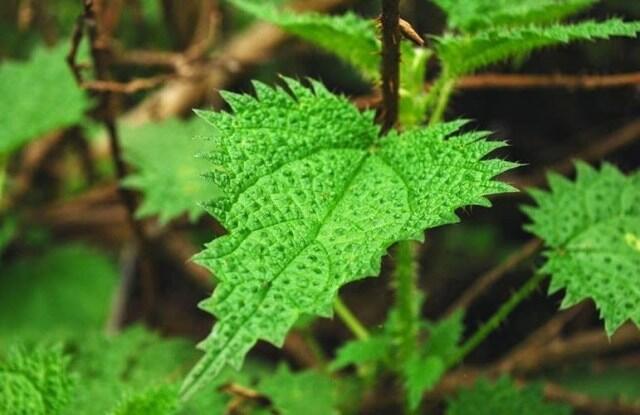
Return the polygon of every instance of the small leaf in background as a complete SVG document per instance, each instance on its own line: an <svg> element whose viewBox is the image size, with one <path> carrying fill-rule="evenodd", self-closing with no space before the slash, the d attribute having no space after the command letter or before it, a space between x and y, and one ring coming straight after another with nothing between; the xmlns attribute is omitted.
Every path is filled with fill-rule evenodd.
<svg viewBox="0 0 640 415"><path fill-rule="evenodd" d="M618 19L611 19L602 22L590 21L585 21L573 24L556 24L548 26L541 26L529 25L507 29L499 28L492 28L472 35L455 35L447 34L437 38L436 51L445 68L448 77L455 77L470 73L485 66L529 53L537 49L549 46L567 44L574 41L583 41L605 39L616 36L625 37L635 37L640 30L640 22L624 22Z"/></svg>
<svg viewBox="0 0 640 415"><path fill-rule="evenodd" d="M424 394L436 386L448 368L449 358L458 350L458 346L462 338L464 328L462 311L457 311L450 316L435 323L426 323L427 338L423 347L415 351L403 365L403 373L410 407L413 411L418 408Z"/></svg>
<svg viewBox="0 0 640 415"><path fill-rule="evenodd" d="M493 383L485 379L478 379L472 388L462 390L453 398L449 400L446 415L567 415L571 414L571 407L562 404L550 403L545 402L540 388L535 386L528 386L518 389L508 377L502 377Z"/></svg>
<svg viewBox="0 0 640 415"><path fill-rule="evenodd" d="M155 388L157 393L168 390L167 386L178 384L184 373L195 359L192 342L182 339L164 339L140 326L127 329L119 335L107 336L98 332L81 334L72 340L71 346L75 351L70 368L83 380L79 385L70 409L70 414L106 413L116 410L118 403L126 408L130 400L144 403L144 396Z"/></svg>
<svg viewBox="0 0 640 415"><path fill-rule="evenodd" d="M72 398L74 383L68 368L68 358L64 356L61 347L39 348L31 350L20 348L13 348L0 362L0 413L15 415L61 415Z"/></svg>
<svg viewBox="0 0 640 415"><path fill-rule="evenodd" d="M371 111L361 112L343 97L336 96L315 81L310 88L286 78L291 94L256 82L257 97L224 93L234 112L200 112L211 125L210 175L224 192L224 196L211 205L210 211L230 233L210 243L195 259L213 271L219 283L212 297L201 303L201 307L218 318L211 335L199 345L206 353L185 382L183 393L188 394L214 377L228 364L238 369L248 351L259 338L279 346L300 314L331 315L335 293L344 284L380 273L380 260L390 245L400 240L421 239L425 229L459 221L455 209L468 205L489 205L486 195L510 191L513 187L492 178L517 165L501 160L484 157L505 143L486 141L486 132L458 133L465 123L460 121L400 133L391 132L382 140Z"/></svg>
<svg viewBox="0 0 640 415"><path fill-rule="evenodd" d="M583 163L577 163L577 179L573 182L554 174L549 176L550 191L533 190L529 191L538 206L523 208L533 222L527 229L544 240L548 260L541 271L551 276L550 293L566 289L562 307L567 308L588 298L593 299L605 324L606 332L610 335L628 319L640 327L640 252L633 241L640 235L640 181L638 175L627 177L611 164L604 164L599 171Z"/></svg>
<svg viewBox="0 0 640 415"><path fill-rule="evenodd" d="M599 0L522 0L518 1L508 0L433 0L447 15L447 21L448 27L466 32L473 32L489 28L522 26L523 25L553 23L591 6Z"/></svg>
<svg viewBox="0 0 640 415"><path fill-rule="evenodd" d="M81 121L90 103L84 92L76 83L64 58L70 45L66 42L60 42L58 46L49 50L42 48L36 50L28 61L24 62L11 61L0 64L0 127L0 155L12 152L28 142L52 130L70 126Z"/></svg>
<svg viewBox="0 0 640 415"><path fill-rule="evenodd" d="M105 326L113 292L118 280L118 272L110 259L96 250L82 245L69 245L52 249L37 257L19 259L14 263L4 264L0 276L0 349L5 342L25 337L38 338L44 333L51 337L102 329Z"/></svg>
<svg viewBox="0 0 640 415"><path fill-rule="evenodd" d="M336 398L333 381L322 373L310 371L292 373L286 365L280 365L275 373L262 379L258 386L258 390L270 399L274 408L282 415L326 415L337 414L335 407Z"/></svg>
<svg viewBox="0 0 640 415"><path fill-rule="evenodd" d="M329 366L329 369L333 371L338 370L350 365L359 365L367 363L375 363L383 361L388 358L391 348L389 337L382 334L377 334L363 340L354 340L346 343L338 349L336 357Z"/></svg>
<svg viewBox="0 0 640 415"><path fill-rule="evenodd" d="M302 38L334 54L347 62L357 69L368 81L375 81L379 79L379 65L380 59L379 52L381 48L373 21L364 19L352 13L348 13L341 16L333 16L317 13L297 13L278 8L267 2L251 0L229 0L232 4L241 10L259 19L267 21L280 27L284 30Z"/></svg>
<svg viewBox="0 0 640 415"><path fill-rule="evenodd" d="M195 118L189 121L170 120L135 128L130 127L123 130L122 134L125 159L135 167L136 171L125 179L124 184L143 193L143 200L137 212L138 217L158 215L159 221L164 224L186 213L192 222L205 213L200 204L216 199L220 192L218 186L201 176L211 166L208 161L197 156L206 151L206 143L198 137L208 130L206 123L199 119Z"/></svg>
<svg viewBox="0 0 640 415"><path fill-rule="evenodd" d="M162 385L155 387L151 387L139 393L125 396L112 413L111 411L111 415L173 415L177 412L179 404L178 405L177 385Z"/></svg>

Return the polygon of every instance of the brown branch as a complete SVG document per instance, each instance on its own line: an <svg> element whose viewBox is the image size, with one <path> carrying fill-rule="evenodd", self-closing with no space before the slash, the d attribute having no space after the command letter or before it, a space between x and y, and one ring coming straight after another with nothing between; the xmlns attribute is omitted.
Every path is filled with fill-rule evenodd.
<svg viewBox="0 0 640 415"><path fill-rule="evenodd" d="M124 83L120 82L99 80L81 82L80 86L85 89L96 92L105 92L125 94L132 94L141 91L155 88L163 84L172 79L176 79L174 75L160 75L152 77L138 79L134 79Z"/></svg>
<svg viewBox="0 0 640 415"><path fill-rule="evenodd" d="M498 88L502 89L555 88L580 89L593 89L623 87L640 85L640 72L608 75L564 75L560 74L544 75L522 74L503 74L489 73L481 74L465 77L459 80L456 86L461 89L477 89Z"/></svg>
<svg viewBox="0 0 640 415"><path fill-rule="evenodd" d="M557 88L591 90L609 88L631 87L640 85L640 72L606 75L564 75L560 74L550 75L522 74L509 74L491 73L472 75L461 78L456 84L456 88L460 90L499 89L530 89ZM379 91L374 91L372 94L355 98L354 103L360 108L373 108L381 105L382 97ZM425 83L425 91L431 87L431 83Z"/></svg>
<svg viewBox="0 0 640 415"><path fill-rule="evenodd" d="M207 98L212 102L217 102L218 97L213 94L226 86L248 69L268 60L279 46L283 44L288 37L284 32L272 25L264 23L257 23L222 46L217 54L208 63L197 65L192 65L189 70L189 75L175 81L169 82L166 86L149 97L123 118L127 121L135 124L164 119L183 114L189 111ZM293 8L299 11L325 11L346 4L353 0L308 0L297 2Z"/></svg>
<svg viewBox="0 0 640 415"><path fill-rule="evenodd" d="M640 415L640 405L628 403L620 401L599 399L586 394L572 391L567 389L560 385L550 382L545 382L543 392L546 398L550 400L562 402L568 404L578 410L593 414L610 415L616 414L625 415Z"/></svg>
<svg viewBox="0 0 640 415"><path fill-rule="evenodd" d="M476 279L474 283L456 300L447 308L445 315L449 315L459 309L466 309L489 288L508 273L537 252L543 244L539 239L532 239L525 244L519 249L508 257L501 263Z"/></svg>
<svg viewBox="0 0 640 415"><path fill-rule="evenodd" d="M604 353L634 345L640 345L640 330L632 324L625 324L609 339L601 328L576 334L569 338L557 338L538 348L531 348L531 353L520 355L518 360L507 366L502 362L495 368L500 372L525 373L539 370L544 367L548 367L565 362L569 359L576 359L580 357Z"/></svg>
<svg viewBox="0 0 640 415"><path fill-rule="evenodd" d="M399 94L399 77L400 47L401 33L399 24L400 20L398 0L383 0L382 5L382 13L380 19L382 31L382 54L381 67L382 83L381 87L382 91L382 107L379 115L383 134L393 128L397 121L398 116Z"/></svg>

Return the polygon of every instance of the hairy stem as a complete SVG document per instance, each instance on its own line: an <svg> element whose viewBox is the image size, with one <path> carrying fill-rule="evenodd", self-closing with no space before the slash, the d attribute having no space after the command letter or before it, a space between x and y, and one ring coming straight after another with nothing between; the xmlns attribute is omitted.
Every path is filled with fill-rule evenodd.
<svg viewBox="0 0 640 415"><path fill-rule="evenodd" d="M361 322L357 318L342 301L339 296L336 296L334 303L334 309L338 316L354 335L357 339L361 340L365 340L369 338L370 334Z"/></svg>
<svg viewBox="0 0 640 415"><path fill-rule="evenodd" d="M494 331L517 306L535 290L546 275L540 272L536 272L529 280L512 295L510 299L501 306L492 317L479 328L463 345L456 354L452 356L448 363L448 367L452 367L461 361Z"/></svg>
<svg viewBox="0 0 640 415"><path fill-rule="evenodd" d="M382 86L382 95L383 99L381 124L383 133L389 131L396 123L398 118L399 96L399 88L400 72L399 68L400 58L400 46L401 34L399 26L400 17L399 12L399 0L383 0L381 20L382 28L382 59L381 64Z"/></svg>
<svg viewBox="0 0 640 415"><path fill-rule="evenodd" d="M395 253L395 260L396 264L394 272L395 293L396 301L395 308L398 314L399 325L398 336L398 356L401 362L406 361L416 347L417 343L418 329L418 324L420 317L420 294L417 287L417 279L418 271L417 263L415 259L417 248L417 244L412 241L402 241L397 245Z"/></svg>

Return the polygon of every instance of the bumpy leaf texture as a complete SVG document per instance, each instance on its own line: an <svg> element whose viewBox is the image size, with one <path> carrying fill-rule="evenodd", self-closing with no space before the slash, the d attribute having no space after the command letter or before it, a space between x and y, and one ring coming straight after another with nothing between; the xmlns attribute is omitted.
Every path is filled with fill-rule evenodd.
<svg viewBox="0 0 640 415"><path fill-rule="evenodd" d="M433 0L447 15L447 21L448 27L468 33L490 28L503 27L510 27L534 24L543 24L556 22L568 16L584 10L599 0L522 0L518 1L508 0Z"/></svg>
<svg viewBox="0 0 640 415"><path fill-rule="evenodd" d="M8 62L0 65L0 154L6 154L17 149L22 145L53 129L69 126L80 121L89 105L89 101L82 90L77 86L67 65L65 59L67 44L63 42L58 46L50 50L38 49L27 62Z"/></svg>
<svg viewBox="0 0 640 415"><path fill-rule="evenodd" d="M525 208L533 223L526 228L543 239L547 248L546 255L549 259L541 271L551 275L550 293L566 289L562 307L569 307L587 298L592 298L600 311L608 334L612 335L619 326L629 319L640 327L640 175L627 177L612 165L606 164L598 171L583 163L577 163L577 179L573 182L556 175L549 175L550 192L531 190L531 194L538 206Z"/></svg>
<svg viewBox="0 0 640 415"><path fill-rule="evenodd" d="M544 402L540 388L533 386L529 386L519 390L508 377L502 377L493 384L484 379L479 379L471 389L460 391L456 397L449 401L446 415L511 415L515 414L526 415L568 415L572 412L569 406Z"/></svg>
<svg viewBox="0 0 640 415"><path fill-rule="evenodd" d="M344 98L332 94L316 82L311 89L287 78L289 93L256 83L257 97L227 93L225 97L234 113L199 112L212 125L211 177L226 194L209 209L230 233L209 243L197 257L198 262L214 271L219 283L212 297L200 305L219 319L212 332L200 346L206 353L186 380L182 391L185 397L228 364L239 367L248 351L259 338L279 346L300 314L331 316L333 299L339 287L349 282L379 273L381 257L393 242L410 239L422 239L424 229L458 221L455 210L464 205L490 205L484 195L513 190L510 186L491 179L515 165L501 160L482 160L488 153L505 144L483 140L488 133L478 132L455 135L464 122L442 124L428 129L413 129L402 133L392 132L381 139L371 111L361 113Z"/></svg>
<svg viewBox="0 0 640 415"><path fill-rule="evenodd" d="M200 204L215 199L220 193L218 187L213 183L202 180L201 175L208 167L208 162L197 157L204 149L206 143L197 138L206 131L206 124L199 119L189 121L169 120L155 124L149 124L141 127L124 129L122 134L125 159L136 168L136 172L126 178L124 182L125 185L143 192L144 198L136 214L140 217L158 215L159 222L166 223L183 214L187 214L190 220L195 220L205 212Z"/></svg>
<svg viewBox="0 0 640 415"><path fill-rule="evenodd" d="M229 0L234 6L260 19L274 24L285 30L317 45L341 58L358 69L366 79L374 81L379 79L380 45L373 22L363 19L352 13L347 13L341 16L330 16L317 13L298 13L280 9L266 2L251 0Z"/></svg>
<svg viewBox="0 0 640 415"><path fill-rule="evenodd" d="M529 25L511 28L491 28L476 34L462 35L453 35L447 34L437 39L436 50L445 67L447 75L453 77L460 76L474 71L484 66L514 57L523 55L543 47L566 44L575 41L605 39L616 36L629 37L635 37L640 30L640 22L625 22L618 19L611 19L603 22L587 21L574 24L555 24L547 26L541 26Z"/></svg>
<svg viewBox="0 0 640 415"><path fill-rule="evenodd" d="M68 358L63 355L60 347L49 348L38 348L34 350L18 349L13 349L4 361L0 362L0 413L16 415L54 415L61 414L71 399L74 383L68 371Z"/></svg>

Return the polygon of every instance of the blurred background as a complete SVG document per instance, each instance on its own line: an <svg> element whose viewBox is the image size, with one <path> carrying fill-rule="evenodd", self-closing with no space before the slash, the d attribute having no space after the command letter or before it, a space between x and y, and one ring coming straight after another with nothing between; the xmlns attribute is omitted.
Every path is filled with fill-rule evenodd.
<svg viewBox="0 0 640 415"><path fill-rule="evenodd" d="M193 118L192 108L224 109L220 89L251 93L253 78L269 84L279 83L279 75L318 78L332 91L350 96L359 106L376 106L375 92L346 64L315 47L215 0L96 0L102 58L109 74L98 80L86 64L92 61L86 39L79 43L76 66L81 77L79 86L66 63L78 17L84 14L81 0L3 0L0 4L0 158L5 170L0 217L0 351L14 341L105 326L113 332L138 322L165 336L179 336L196 342L211 330L212 317L197 309L197 303L209 295L214 281L207 271L188 261L204 244L225 231L194 203L160 213L153 208L177 197L169 191L143 197L136 190L150 178L137 173L144 168L163 170L169 188L174 177L189 173L191 160L168 157L174 137L207 134ZM489 130L511 145L498 155L525 164L504 178L518 187L544 187L549 169L571 176L574 158L597 165L606 159L628 172L640 167L640 42L633 39L614 39L543 50L514 63L492 66L491 73L541 76L548 81L529 85L471 81L454 95L447 116L471 119L473 128ZM472 283L492 272L497 280L490 290L470 301L465 324L469 333L494 312L542 261L539 243L522 229L526 221L518 206L529 202L525 192L494 197L492 209L473 207L460 212L463 223L432 230L420 252L420 284L427 296L422 314L429 319L440 318ZM608 345L601 338L601 324L591 304L584 304L556 330L556 336L599 335L597 346L558 361L549 356L521 370L535 378L546 379L574 391L617 401L640 403L640 335L636 332ZM469 364L482 366L497 361L557 313L560 297L549 296L541 289L530 298L466 360ZM282 350L261 343L251 355L272 363L283 357L297 368L313 364L314 354L303 342L309 336L315 337L323 355L329 355L351 335L339 321L320 319L292 333ZM342 296L367 326L383 323L392 299L388 274L392 260L385 257L383 275L344 287ZM443 31L445 15L427 0L402 0L402 16L427 38ZM373 20L380 9L380 1L308 0L297 2L297 9L336 13L352 10ZM578 18L608 18L640 19L640 1L605 0ZM126 166L112 163L108 128L116 128ZM621 75L628 81L613 85L590 84L582 78ZM115 179L125 170L128 189L119 193ZM438 71L435 61L428 71L428 79ZM129 213L138 209L138 221L132 223ZM507 261L506 272L495 268Z"/></svg>

